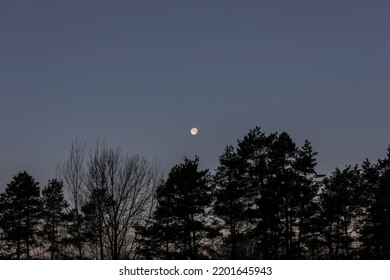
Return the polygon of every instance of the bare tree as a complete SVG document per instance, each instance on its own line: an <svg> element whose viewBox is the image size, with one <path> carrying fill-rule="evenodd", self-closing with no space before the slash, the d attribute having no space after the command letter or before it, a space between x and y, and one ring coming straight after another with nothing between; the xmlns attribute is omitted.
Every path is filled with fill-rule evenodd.
<svg viewBox="0 0 390 280"><path fill-rule="evenodd" d="M104 144L97 146L90 156L88 167L87 184L89 193L91 198L95 194L97 209L95 222L98 221L97 225L97 238L99 246L100 258L104 258L106 252L107 256L112 259L131 258L134 251L136 239L133 226L149 214L155 189L161 179L161 173L157 164L151 164L143 157L137 155L131 156L122 154L120 149L107 148Z"/></svg>
<svg viewBox="0 0 390 280"><path fill-rule="evenodd" d="M65 185L69 202L73 210L72 213L72 229L70 233L70 238L77 251L77 257L82 260L83 256L83 246L82 219L81 208L84 202L85 192L85 169L84 165L85 149L85 144L81 143L76 139L71 145L69 156L63 165L59 164L57 175L58 179L63 181Z"/></svg>

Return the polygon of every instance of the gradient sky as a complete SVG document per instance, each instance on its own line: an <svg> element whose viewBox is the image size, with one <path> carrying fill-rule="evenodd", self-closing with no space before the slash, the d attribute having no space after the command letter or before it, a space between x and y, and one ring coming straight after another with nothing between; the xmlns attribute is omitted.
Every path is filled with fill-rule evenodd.
<svg viewBox="0 0 390 280"><path fill-rule="evenodd" d="M126 153L144 155L161 163L165 173L185 156L199 155L202 168L215 169L226 144L233 144L258 124L266 133L287 131L298 145L302 145L305 138L311 141L317 156L319 171L329 173L337 166L360 163L367 157L373 161L385 157L390 140L390 1L343 0L331 1L259 1L168 0L108 1L34 1L0 0L0 191L18 171L27 170L43 186L54 176L57 163L66 159L72 141L77 137L91 147L97 137L104 139L108 145L121 148ZM191 136L190 129L195 126L201 131L196 137Z"/></svg>

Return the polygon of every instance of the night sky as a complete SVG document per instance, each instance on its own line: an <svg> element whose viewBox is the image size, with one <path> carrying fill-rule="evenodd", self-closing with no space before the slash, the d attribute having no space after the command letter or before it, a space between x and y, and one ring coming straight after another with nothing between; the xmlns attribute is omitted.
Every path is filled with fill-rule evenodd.
<svg viewBox="0 0 390 280"><path fill-rule="evenodd" d="M267 133L286 131L299 146L307 138L317 153L318 171L329 174L338 166L361 163L366 157L373 161L385 157L390 140L390 1L342 0L328 1L232 1L228 0L126 1L36 1L0 0L0 192L18 171L27 170L43 187L55 174L56 165L67 158L72 140L77 138L92 148L97 138L103 139L109 146L120 147L124 153L145 155L148 159L160 162L165 174L186 156L199 155L201 168L215 169L226 145L235 144L252 128L259 126ZM200 129L197 137L189 134L192 127Z"/></svg>

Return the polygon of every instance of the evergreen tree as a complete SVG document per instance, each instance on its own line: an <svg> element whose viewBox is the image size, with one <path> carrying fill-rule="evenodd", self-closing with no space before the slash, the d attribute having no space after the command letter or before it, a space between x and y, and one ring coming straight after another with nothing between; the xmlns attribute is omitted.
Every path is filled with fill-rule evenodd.
<svg viewBox="0 0 390 280"><path fill-rule="evenodd" d="M368 259L375 258L377 250L379 246L378 239L377 241L375 231L376 225L376 215L375 211L376 201L376 195L378 191L379 182L380 178L379 173L379 169L377 164L371 164L367 159L362 163L361 170L362 170L361 179L362 192L359 201L360 205L358 215L360 229L358 229L360 246L360 250L359 254L361 259Z"/></svg>
<svg viewBox="0 0 390 280"><path fill-rule="evenodd" d="M248 216L250 219L247 225L248 231L247 237L249 249L246 254L246 258L261 258L265 259L278 258L279 243L281 239L279 226L281 222L279 213L280 199L278 195L278 191L272 187L275 177L270 172L273 164L271 161L272 145L277 139L277 133L266 135L261 131L260 127L255 127L240 141L238 141L237 154L243 163L244 167L242 171L243 180L239 183L245 187L248 193L248 198L246 202L248 209ZM275 182L274 186L280 187Z"/></svg>
<svg viewBox="0 0 390 280"><path fill-rule="evenodd" d="M224 153L219 159L220 165L217 169L215 176L213 176L215 201L213 205L214 214L223 222L220 227L223 237L223 247L228 250L227 258L232 259L238 259L247 258L249 253L245 252L246 236L248 233L249 208L252 199L250 190L245 182L245 170L246 164L237 154L232 146L227 146Z"/></svg>
<svg viewBox="0 0 390 280"><path fill-rule="evenodd" d="M48 242L49 246L50 258L54 259L59 257L61 240L64 233L64 229L65 225L66 215L65 211L69 204L65 201L63 191L63 182L53 179L49 181L47 186L42 190L43 214L42 219L43 217L43 234L44 240Z"/></svg>
<svg viewBox="0 0 390 280"><path fill-rule="evenodd" d="M65 250L62 252L63 258L68 259L86 259L89 257L85 253L85 244L86 240L85 231L85 218L82 212L71 207L64 217L65 227L65 233L61 243L63 244Z"/></svg>
<svg viewBox="0 0 390 280"><path fill-rule="evenodd" d="M366 186L366 209L365 222L362 231L361 239L362 243L362 258L373 259L390 259L390 146L389 146L386 158L379 160L378 164L365 167L364 175Z"/></svg>
<svg viewBox="0 0 390 280"><path fill-rule="evenodd" d="M315 153L312 149L310 144L307 140L302 148L298 148L287 133L274 133L266 135L257 127L252 130L239 142L236 150L230 146L225 149L225 153L220 157L220 164L214 177L216 188L215 193L214 212L222 222L225 237L224 246L230 248L229 258L252 258L275 259L286 258L290 259L303 258L303 253L314 244L314 229L311 224L318 209L315 199L318 192Z"/></svg>
<svg viewBox="0 0 390 280"><path fill-rule="evenodd" d="M376 197L376 202L374 208L374 236L377 244L376 245L374 259L390 259L390 170L386 170L383 174L380 179L380 183L377 191L375 195Z"/></svg>
<svg viewBox="0 0 390 280"><path fill-rule="evenodd" d="M41 214L41 204L39 183L35 182L34 178L25 171L14 176L12 181L7 186L4 193L1 196L1 207L2 213L0 217L0 226L3 231L4 239L7 241L13 252L10 258L22 259L23 258L30 259L32 249L37 245L37 235L39 228L39 222Z"/></svg>
<svg viewBox="0 0 390 280"><path fill-rule="evenodd" d="M156 198L157 204L152 217L152 222L142 230L142 235L144 239L142 252L150 250L152 254L145 255L149 257L167 259L197 259L207 257L205 252L207 235L209 232L206 219L208 209L211 203L211 197L209 179L209 175L207 170L198 170L199 157L192 160L185 158L183 163L173 167L168 176L168 179L156 189Z"/></svg>
<svg viewBox="0 0 390 280"><path fill-rule="evenodd" d="M331 259L349 259L356 258L357 252L356 248L357 234L358 209L359 209L358 197L360 194L360 172L357 166L347 166L344 170L336 169L329 178L324 178L324 186L321 195L321 201L322 209L324 242L327 249L327 253L326 258Z"/></svg>
<svg viewBox="0 0 390 280"><path fill-rule="evenodd" d="M255 149L254 154L263 154L263 159L260 166L255 165L252 169L251 175L255 189L255 206L254 216L256 220L256 225L253 232L257 245L256 251L257 258L274 259L294 258L293 253L296 232L294 226L296 222L296 208L300 190L300 186L298 182L298 177L293 168L296 152L296 148L295 144L287 133L284 132L280 134L275 133L268 135L265 142L267 146L259 145L257 152Z"/></svg>
<svg viewBox="0 0 390 280"><path fill-rule="evenodd" d="M295 233L295 238L291 258L303 259L304 258L309 258L313 259L317 254L320 232L318 229L318 221L320 213L320 209L318 201L319 182L317 181L323 176L317 174L315 168L317 164L315 157L317 153L313 152L311 144L308 140L305 140L304 144L296 153L293 168L296 176L295 187L295 194L293 200L293 206L294 220L292 220Z"/></svg>

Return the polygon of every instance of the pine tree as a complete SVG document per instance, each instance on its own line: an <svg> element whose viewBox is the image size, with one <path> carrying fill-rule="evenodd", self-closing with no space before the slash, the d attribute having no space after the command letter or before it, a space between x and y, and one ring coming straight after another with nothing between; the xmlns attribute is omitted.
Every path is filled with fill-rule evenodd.
<svg viewBox="0 0 390 280"><path fill-rule="evenodd" d="M267 135L262 132L260 127L255 127L240 141L238 141L237 154L243 163L244 167L242 171L243 180L239 183L245 187L248 194L246 201L246 205L248 208L248 216L250 219L247 224L248 232L246 236L249 249L246 253L246 258L266 259L279 258L278 253L280 247L279 243L281 239L279 227L281 223L280 216L280 209L281 199L279 196L279 192L276 188L281 187L275 182L276 177L270 172L276 163L271 161L272 147L278 136L277 132Z"/></svg>
<svg viewBox="0 0 390 280"><path fill-rule="evenodd" d="M66 215L65 211L69 204L65 201L63 191L63 182L53 179L48 182L48 185L42 190L43 214L42 212L43 224L43 230L42 232L44 239L49 245L48 251L50 252L50 258L54 259L59 257L61 240L64 233L65 224L64 224Z"/></svg>
<svg viewBox="0 0 390 280"><path fill-rule="evenodd" d="M377 191L375 195L376 197L376 202L374 208L374 213L375 217L374 222L374 235L377 242L375 258L380 259L390 259L390 170L386 170L383 174L380 179L380 183Z"/></svg>
<svg viewBox="0 0 390 280"><path fill-rule="evenodd" d="M145 257L168 259L197 259L207 257L205 250L207 246L206 242L209 231L206 219L206 215L211 202L211 197L208 170L198 170L199 157L192 160L185 158L183 163L173 167L168 176L168 179L159 186L156 191L156 200L157 204L152 217L152 222L143 229L141 234L144 238L142 252L152 250L154 254L144 254Z"/></svg>
<svg viewBox="0 0 390 280"><path fill-rule="evenodd" d="M295 189L295 194L293 197L293 209L294 217L293 224L295 235L292 258L302 259L305 258L315 258L318 247L320 232L316 226L320 213L320 209L318 201L319 182L317 181L323 176L317 174L315 168L317 164L315 157L317 153L313 152L311 144L308 140L305 140L304 144L301 148L297 150L294 161L293 167L296 177L294 189Z"/></svg>
<svg viewBox="0 0 390 280"><path fill-rule="evenodd" d="M342 170L337 168L330 177L324 179L324 186L321 193L321 201L322 209L324 241L327 249L327 258L332 259L351 259L356 257L357 253L355 246L357 239L357 231L358 211L359 205L357 197L360 195L360 171L357 166L348 166Z"/></svg>
<svg viewBox="0 0 390 280"><path fill-rule="evenodd" d="M221 221L220 230L222 233L223 246L228 252L227 258L232 259L238 259L247 258L248 254L245 251L246 236L250 228L248 228L249 208L252 199L250 190L245 182L245 170L246 164L237 154L232 146L227 146L224 153L219 158L220 165L217 169L215 176L213 176L215 201L213 205L213 212Z"/></svg>
<svg viewBox="0 0 390 280"><path fill-rule="evenodd" d="M0 223L0 225L3 231L4 238L9 244L14 252L9 258L23 259L22 258L30 259L32 250L37 244L37 237L39 222L41 215L41 204L39 183L35 182L34 178L25 171L14 176L12 181L7 186L4 193L1 196L2 213Z"/></svg>
<svg viewBox="0 0 390 280"><path fill-rule="evenodd" d="M215 191L214 213L221 220L224 234L224 247L230 248L229 258L251 258L278 259L282 258L293 259L308 257L307 247L313 252L314 241L317 237L312 224L318 211L316 200L318 190L315 154L312 150L310 142L306 141L302 148L298 148L287 133L272 133L267 135L258 127L251 130L239 141L236 150L231 146L226 147L224 154L220 158L220 164L214 177Z"/></svg>
<svg viewBox="0 0 390 280"><path fill-rule="evenodd" d="M359 206L358 216L360 227L358 230L359 236L360 247L359 254L361 259L368 259L375 258L376 252L376 248L378 248L378 240L376 240L375 231L376 217L375 212L376 198L376 194L378 189L379 183L379 169L377 164L371 164L367 158L362 164L361 167L362 172L361 177L361 184L362 190L361 195L359 200L360 208Z"/></svg>
<svg viewBox="0 0 390 280"><path fill-rule="evenodd" d="M363 226L361 238L362 244L362 258L373 259L390 259L390 173L390 146L389 146L386 158L379 160L377 164L369 166L366 163L364 175L366 186L365 188L366 192L365 200L366 204L365 220Z"/></svg>

